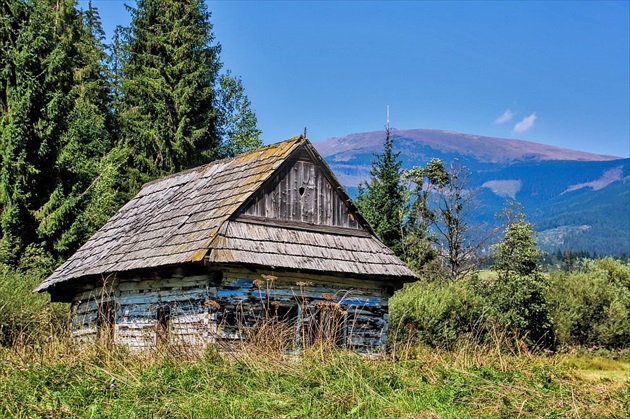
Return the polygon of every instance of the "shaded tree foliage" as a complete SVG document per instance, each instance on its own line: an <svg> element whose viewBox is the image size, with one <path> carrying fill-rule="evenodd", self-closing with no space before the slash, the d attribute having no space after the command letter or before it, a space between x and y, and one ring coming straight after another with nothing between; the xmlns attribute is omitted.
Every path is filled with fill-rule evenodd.
<svg viewBox="0 0 630 419"><path fill-rule="evenodd" d="M105 43L98 12L90 2L84 11L77 10L74 0L8 0L0 3L0 261L15 265L29 265L22 257L38 260L45 254L61 260L74 251L147 181L160 176L259 146L261 133L240 79L228 73L220 76L219 46L214 40L208 12L203 1L190 0L175 2L156 0L140 0L132 13L131 27L117 30L111 49Z"/></svg>

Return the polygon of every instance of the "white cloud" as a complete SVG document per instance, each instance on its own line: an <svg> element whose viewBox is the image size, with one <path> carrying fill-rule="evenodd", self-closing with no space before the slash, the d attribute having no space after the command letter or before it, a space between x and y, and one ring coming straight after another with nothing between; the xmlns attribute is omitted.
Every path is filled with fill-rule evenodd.
<svg viewBox="0 0 630 419"><path fill-rule="evenodd" d="M516 132L523 132L528 130L533 127L535 122L537 118L536 113L533 113L528 116L524 118L514 126L513 131Z"/></svg>
<svg viewBox="0 0 630 419"><path fill-rule="evenodd" d="M494 123L497 124L502 124L511 120L515 115L515 113L509 109L506 109L504 113L495 119Z"/></svg>

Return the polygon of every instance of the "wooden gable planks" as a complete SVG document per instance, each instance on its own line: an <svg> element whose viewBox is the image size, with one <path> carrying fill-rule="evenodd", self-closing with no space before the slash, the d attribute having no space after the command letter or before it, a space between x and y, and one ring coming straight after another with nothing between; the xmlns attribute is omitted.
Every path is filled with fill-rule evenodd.
<svg viewBox="0 0 630 419"><path fill-rule="evenodd" d="M320 167L307 153L301 153L298 159L289 162L276 173L256 194L247 206L240 212L245 215L268 219L318 225L364 230L353 211L329 180L325 168Z"/></svg>

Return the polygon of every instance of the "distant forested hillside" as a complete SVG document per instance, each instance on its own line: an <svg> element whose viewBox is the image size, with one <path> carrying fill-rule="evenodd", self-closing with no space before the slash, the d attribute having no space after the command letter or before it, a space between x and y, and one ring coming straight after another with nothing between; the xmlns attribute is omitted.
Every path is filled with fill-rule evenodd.
<svg viewBox="0 0 630 419"><path fill-rule="evenodd" d="M601 255L617 255L630 254L630 159L598 155L517 140L493 138L435 130L392 130L395 150L400 151L404 169L424 165L432 158L439 158L446 162L456 159L471 170L473 186L479 188L479 206L475 213L476 221L490 225L497 223L495 217L508 199L515 199L521 203L528 219L536 224L542 248L549 251L562 250L584 251ZM368 178L373 155L383 144L384 132L368 132L320 141L315 144L351 195L356 196L358 184Z"/></svg>

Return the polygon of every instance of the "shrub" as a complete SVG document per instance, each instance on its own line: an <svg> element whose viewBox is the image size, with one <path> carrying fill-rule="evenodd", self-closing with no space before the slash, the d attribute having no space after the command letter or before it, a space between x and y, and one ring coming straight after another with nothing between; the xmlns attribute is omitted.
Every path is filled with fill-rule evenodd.
<svg viewBox="0 0 630 419"><path fill-rule="evenodd" d="M51 336L53 330L65 329L57 326L65 323L67 316L67 307L49 303L49 296L45 294L32 294L33 290L43 278L42 271L37 269L21 271L0 263L0 345L7 346L18 342L27 343L44 340Z"/></svg>
<svg viewBox="0 0 630 419"><path fill-rule="evenodd" d="M493 269L497 274L487 280L480 289L480 293L484 295L492 325L519 341L523 341L530 345L548 347L553 345L553 328L550 318L546 295L547 281L539 266L540 251L537 244L533 224L526 222L519 206L513 203L505 209L505 215L512 218L507 222L503 238L492 248L494 260Z"/></svg>
<svg viewBox="0 0 630 419"><path fill-rule="evenodd" d="M600 346L610 348L621 348L630 346L630 265L610 258L588 261L578 272L556 272L551 275L551 285L548 297L559 343L570 345Z"/></svg>
<svg viewBox="0 0 630 419"><path fill-rule="evenodd" d="M476 339L482 339L484 332L484 317L483 304L475 288L473 279L464 279L454 282L419 282L408 284L390 299L390 327L395 339L413 339L426 344L446 348L452 348L458 340L465 336L470 336Z"/></svg>
<svg viewBox="0 0 630 419"><path fill-rule="evenodd" d="M488 321L504 333L518 340L522 340L531 346L548 348L554 345L554 329L550 318L548 305L546 297L546 278L540 273L534 272L527 275L512 273L507 276L497 276L485 282L480 288L480 294L484 296L485 305L488 312Z"/></svg>

